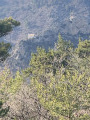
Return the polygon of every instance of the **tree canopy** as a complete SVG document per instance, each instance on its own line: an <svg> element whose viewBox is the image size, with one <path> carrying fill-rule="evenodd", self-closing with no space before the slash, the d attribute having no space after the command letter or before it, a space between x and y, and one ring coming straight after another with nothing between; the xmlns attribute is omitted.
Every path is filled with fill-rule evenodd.
<svg viewBox="0 0 90 120"><path fill-rule="evenodd" d="M6 18L2 20L0 20L0 37L4 36L5 35L6 35L13 30L13 28L20 25L20 22L15 20L11 17L7 18Z"/></svg>
<svg viewBox="0 0 90 120"><path fill-rule="evenodd" d="M30 63L30 68L26 69L25 71L25 75L29 76L30 75L31 86L36 90L38 99L42 105L43 106L49 111L51 115L58 118L58 120L80 120L85 118L85 120L90 117L89 110L90 106L89 101L90 103L90 76L89 72L90 70L90 66L89 61L87 61L88 65L88 67L84 66L84 64L83 63L87 60L78 56L77 52L79 48L74 49L71 43L62 39L60 35L59 34L59 39L57 43L56 44L55 49L49 49L47 53L44 48L38 48L36 53L33 53L32 56ZM90 42L86 40L84 41L82 41L82 45L85 45ZM88 51L86 46L86 48L85 52L87 52ZM88 49L90 49L89 46L88 44ZM90 52L87 53L84 54L86 55ZM82 50L83 48L83 46L82 47L82 48L80 47ZM83 51L80 52L83 54Z"/></svg>
<svg viewBox="0 0 90 120"><path fill-rule="evenodd" d="M89 57L90 55L90 40L86 40L82 41L83 40L79 39L78 49L77 47L76 51L79 55L81 57Z"/></svg>
<svg viewBox="0 0 90 120"><path fill-rule="evenodd" d="M13 30L13 28L20 25L20 22L15 20L11 17L7 18L6 18L2 20L0 20L0 37L7 35L7 34ZM9 55L9 51L11 47L10 43L0 42L0 62L4 61Z"/></svg>

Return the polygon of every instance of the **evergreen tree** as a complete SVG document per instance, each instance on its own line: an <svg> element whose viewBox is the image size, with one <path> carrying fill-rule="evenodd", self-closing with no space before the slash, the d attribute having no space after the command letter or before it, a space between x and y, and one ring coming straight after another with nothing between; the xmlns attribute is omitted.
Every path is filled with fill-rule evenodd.
<svg viewBox="0 0 90 120"><path fill-rule="evenodd" d="M56 45L54 50L50 49L48 50L50 51L46 52L45 49L39 48L37 49L37 53L33 54L30 62L30 69L29 67L26 71L25 69L25 73L28 77L30 75L31 86L36 90L37 94L37 96L41 104L49 111L51 115L55 116L59 120L67 120L65 119L72 120L78 120L86 118L90 117L90 114L88 114L88 111L90 107L89 101L90 103L90 76L89 74L90 68L86 69L85 68L81 63L83 59L83 58L73 57L76 55L76 54L73 49L72 44L65 41L59 35L59 39L57 44ZM78 60L78 65L77 63ZM83 110L83 114L82 112Z"/></svg>
<svg viewBox="0 0 90 120"><path fill-rule="evenodd" d="M15 20L11 17L7 18L3 19L5 20L0 20L0 37L7 35L7 34L13 30L13 28L20 25L20 22L19 22ZM9 55L9 51L11 47L10 43L8 43L0 42L0 62L4 61Z"/></svg>
<svg viewBox="0 0 90 120"><path fill-rule="evenodd" d="M10 18L5 18L4 20L0 20L0 37L7 35L7 34L13 30L13 28L21 24L19 23L21 22L19 22L15 20L11 18L13 17L8 17ZM6 91L8 91L8 86L9 88L11 83L12 85L13 81L12 83L13 79L12 80L8 73L8 76L7 74L8 72L5 73L5 75L3 71L0 75L0 98L1 100L2 98L2 94ZM9 51L11 47L10 43L8 43L0 42L0 62L4 61L9 55ZM3 108L3 104L2 99L0 102L0 117L4 117L7 113L9 111L9 107L3 109L2 106Z"/></svg>
<svg viewBox="0 0 90 120"><path fill-rule="evenodd" d="M6 43L2 42L0 44L0 63L1 61L5 61L5 60L9 55L9 51L11 47L10 43Z"/></svg>
<svg viewBox="0 0 90 120"><path fill-rule="evenodd" d="M1 100L0 102L0 118L4 117L8 112L9 111L9 107L6 108L2 108L3 104Z"/></svg>
<svg viewBox="0 0 90 120"><path fill-rule="evenodd" d="M14 95L19 89L21 86L23 81L23 77L21 76L19 72L18 71L13 79L13 77L11 73L9 72L11 71L5 68L0 74L0 115L1 119L2 117L6 117L5 116L8 112L10 109L10 107L9 106L5 108L5 106L3 109L3 104L5 104L5 103L9 98L10 95Z"/></svg>
<svg viewBox="0 0 90 120"><path fill-rule="evenodd" d="M20 25L20 22L19 22L15 20L11 17L7 18L3 19L5 20L0 20L0 37L1 37L5 35L6 35L13 30L13 28Z"/></svg>
<svg viewBox="0 0 90 120"><path fill-rule="evenodd" d="M82 41L83 40L79 39L79 43L77 48L76 51L78 53L79 57L89 57L90 55L90 40L86 40Z"/></svg>

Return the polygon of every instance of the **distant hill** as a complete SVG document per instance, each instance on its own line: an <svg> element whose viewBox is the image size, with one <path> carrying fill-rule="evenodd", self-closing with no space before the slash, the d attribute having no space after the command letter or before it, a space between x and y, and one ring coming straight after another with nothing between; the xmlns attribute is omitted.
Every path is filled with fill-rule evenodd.
<svg viewBox="0 0 90 120"><path fill-rule="evenodd" d="M21 26L20 27L15 29L11 34L6 37L2 38L3 39L6 41L13 43L16 46L12 48L11 56L7 62L10 67L13 67L13 70L21 68L25 68L28 64L30 59L30 54L31 52L36 50L36 48L38 45L43 46L47 48L49 47L53 47L55 42L57 41L57 37L60 32L64 39L70 40L76 45L78 42L78 38L80 37L83 39L88 39L90 35L90 0L4 0L0 0L0 18L8 17L11 16L21 22ZM35 34L36 38L31 39L33 40L28 40L28 34ZM22 63L21 61L22 59Z"/></svg>

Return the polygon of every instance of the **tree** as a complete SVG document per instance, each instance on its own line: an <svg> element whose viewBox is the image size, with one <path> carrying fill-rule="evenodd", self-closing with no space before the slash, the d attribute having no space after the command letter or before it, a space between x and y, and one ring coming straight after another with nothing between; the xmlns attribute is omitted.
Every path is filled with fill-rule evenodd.
<svg viewBox="0 0 90 120"><path fill-rule="evenodd" d="M0 99L3 99L1 100L6 101L8 97L8 96L11 92L11 94L17 93L16 92L20 87L23 81L23 79L22 74L21 76L18 70L17 73L16 73L14 78L10 71L10 70L6 68L1 72L0 73Z"/></svg>
<svg viewBox="0 0 90 120"><path fill-rule="evenodd" d="M9 99L8 104L10 107L10 109L7 115L4 119L5 120L9 119L10 120L16 119L17 120L52 120L50 119L51 117L49 113L48 115L48 111L42 106L41 105L36 95L34 90L32 90L32 89L29 85L29 84L24 83L21 87L21 88L14 96Z"/></svg>
<svg viewBox="0 0 90 120"><path fill-rule="evenodd" d="M9 111L9 107L5 108L2 108L3 104L1 100L0 102L0 118L5 116L8 112Z"/></svg>
<svg viewBox="0 0 90 120"><path fill-rule="evenodd" d="M22 85L23 81L23 77L21 76L19 72L18 71L13 79L13 77L11 73L9 72L11 71L5 68L1 73L0 71L0 101L1 99L0 104L1 102L0 107L0 117L5 117L5 115L9 112L10 108L9 104L7 104L7 106L3 108L3 104L5 104L11 95L13 95L19 90L21 85Z"/></svg>
<svg viewBox="0 0 90 120"><path fill-rule="evenodd" d="M46 85L41 82L40 83L37 78L36 81L37 79L35 86L37 90L37 94L41 104L46 108L47 108L52 115L57 117L61 120L66 120L64 119L73 120L71 119L77 120L80 116L79 112L84 111L82 114L83 116L85 112L86 111L89 110L89 105L90 95L89 90L90 92L90 77L84 78L86 77L85 73L81 74L80 74L76 71L74 75L67 71L65 75L62 73L61 75L57 70L57 75L55 76L49 74L48 76L47 74L47 78L49 78L48 84Z"/></svg>
<svg viewBox="0 0 90 120"><path fill-rule="evenodd" d="M11 17L7 18L3 19L5 20L0 20L0 37L1 37L5 35L6 35L13 30L13 28L20 25L20 22L19 22L15 20Z"/></svg>
<svg viewBox="0 0 90 120"><path fill-rule="evenodd" d="M9 55L9 51L11 47L10 43L6 43L2 42L0 44L0 62L7 60L6 59Z"/></svg>
<svg viewBox="0 0 90 120"><path fill-rule="evenodd" d="M3 19L5 20L0 20L0 37L4 36L8 34L9 34L9 31L10 33L13 29L13 28L20 25L20 22L19 22L15 20L11 17L7 18ZM0 44L0 62L4 61L9 55L9 51L11 47L10 43L6 43L2 42Z"/></svg>
<svg viewBox="0 0 90 120"><path fill-rule="evenodd" d="M11 17L7 18L3 19L5 20L0 20L0 37L7 35L7 34L13 30L13 28L21 24L19 23L21 22L19 22L15 20ZM3 71L1 74L0 72L0 87L1 85L0 90L0 99L2 99L3 90L7 91L7 89L5 88L10 87L7 79L9 77L11 81L11 78L8 73L8 76L6 71L5 75ZM2 42L0 44L0 62L5 61L5 60L9 55L9 51L11 47L10 43L6 43ZM1 100L0 103L0 117L4 117L7 113L9 111L9 107L3 109L2 106L3 106L3 102Z"/></svg>
<svg viewBox="0 0 90 120"><path fill-rule="evenodd" d="M90 69L85 69L85 67L82 68L81 63L82 60L78 61L80 63L78 64L76 64L77 62L77 60L75 63L74 54L76 55L71 46L60 37L59 40L59 41L56 45L55 50L48 49L50 50L47 52L46 53L45 49L39 48L37 49L37 53L33 54L30 62L30 68L28 68L25 72L25 74L30 75L31 86L36 90L37 94L37 96L40 102L53 116L57 117L58 120L67 120L65 119L72 120L78 120L82 118L83 120L87 115L87 118L90 117L90 111L89 112L90 105L89 103L90 99L90 77L89 73ZM73 63L73 58L74 60L74 62ZM76 66L77 67L75 67L74 63Z"/></svg>
<svg viewBox="0 0 90 120"><path fill-rule="evenodd" d="M83 40L79 39L79 43L77 48L76 49L77 54L78 52L79 57L89 57L90 55L90 40L86 40L82 41Z"/></svg>

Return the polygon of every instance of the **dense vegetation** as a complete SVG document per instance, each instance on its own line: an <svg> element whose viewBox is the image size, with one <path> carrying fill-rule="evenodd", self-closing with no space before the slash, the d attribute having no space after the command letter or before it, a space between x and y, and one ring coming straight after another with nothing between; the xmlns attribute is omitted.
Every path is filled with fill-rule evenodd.
<svg viewBox="0 0 90 120"><path fill-rule="evenodd" d="M0 116L3 117L3 120L42 120L40 119L47 120L89 120L90 118L90 72L89 74L90 68L90 40L86 40L82 41L80 38L79 41L77 48L74 48L72 43L69 41L64 41L60 35L59 34L59 39L55 45L54 49L50 49L47 51L43 48L37 48L37 52L36 53L32 53L32 57L30 63L30 67L29 67L20 74L18 71L14 78L8 69L6 69L0 73L0 97L3 102L5 102L5 109L1 108L2 107L2 102L0 106L1 110L0 109L0 113L2 113L2 109L4 111L3 115L0 114ZM9 110L7 115L6 116L7 110ZM29 83L27 84L30 80L30 85ZM5 117L3 116L6 115Z"/></svg>
<svg viewBox="0 0 90 120"><path fill-rule="evenodd" d="M63 40L59 34L59 39L57 44L56 45L54 50L50 49L48 50L50 51L46 52L45 49L39 48L37 49L37 53L32 54L32 58L30 62L30 68L29 68L24 72L28 75L30 75L31 84L37 93L37 96L42 106L49 111L51 115L55 117L59 120L67 120L65 119L72 120L81 120L83 119L88 120L90 117L90 110L89 112L90 104L90 73L89 75L90 67L90 60L89 62L90 56L89 50L90 48L90 41L88 40L83 41L79 40L78 48L74 49L71 43Z"/></svg>
<svg viewBox="0 0 90 120"><path fill-rule="evenodd" d="M5 20L0 20L0 37L1 37L5 35L6 35L13 30L13 28L20 25L20 22L19 22L15 20L11 17L7 18L3 19Z"/></svg>
<svg viewBox="0 0 90 120"><path fill-rule="evenodd" d="M1 72L0 75L0 117L4 117L7 113L9 111L9 107L5 108L2 108L5 97L5 95L2 99L2 97L4 94L3 93L9 89L6 88L10 88L10 85L15 81L11 81L11 77L8 73L8 71L3 71L5 72ZM19 23L21 22L19 22L15 20L11 17L7 18L3 19L5 20L0 20L0 37L4 36L5 35L6 35L13 30L13 28L21 24ZM8 43L0 42L0 62L5 61L5 60L9 55L9 51L11 47L10 43Z"/></svg>
<svg viewBox="0 0 90 120"><path fill-rule="evenodd" d="M32 53L30 63L26 69L21 71L17 71L14 75L6 66L4 69L0 69L0 120L90 120L90 40L82 40L81 38L86 39L84 38L89 38L90 32L90 18L89 14L90 8L90 0L69 0L65 1L57 0L14 0L15 1L9 0L0 0L0 17L2 18L9 15L13 16L21 21L22 25L20 29L16 29L15 34L12 35L14 42L13 43L19 40L19 44L14 51L15 53L13 57L11 56L14 59L10 59L10 64L11 64L18 69L20 68L20 64L27 63L30 58L30 53L34 50L37 45L44 46L45 48L39 47L37 49L36 53ZM1 38L7 35L16 27L20 25L20 22L15 20L11 17L0 20L0 38ZM9 52L11 47L11 43L0 42L0 64L2 65L9 55ZM58 40L53 49L49 48L48 50L44 49L50 47L51 47L54 42L56 37L59 32L61 32L64 38L68 40L69 39L73 40L74 45L69 41L65 41L59 34ZM25 40L28 33L32 33L31 32L35 34L36 38L33 40ZM75 49L74 44L76 47L78 35L80 36L78 45ZM25 60L25 62L21 61Z"/></svg>

